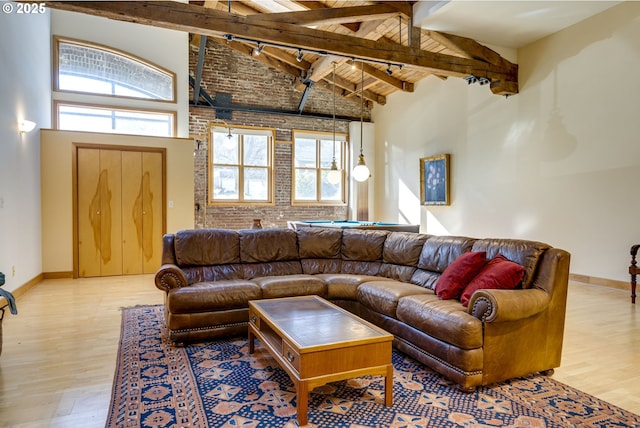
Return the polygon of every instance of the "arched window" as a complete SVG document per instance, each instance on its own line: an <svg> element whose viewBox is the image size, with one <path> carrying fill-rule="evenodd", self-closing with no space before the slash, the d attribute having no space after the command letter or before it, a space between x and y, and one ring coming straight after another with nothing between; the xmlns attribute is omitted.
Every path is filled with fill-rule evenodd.
<svg viewBox="0 0 640 428"><path fill-rule="evenodd" d="M149 62L112 48L80 41L57 37L54 70L54 96L56 108L56 128L68 130L91 130L95 132L112 132L145 135L175 136L176 106L176 74Z"/></svg>
<svg viewBox="0 0 640 428"><path fill-rule="evenodd" d="M175 75L152 64L111 48L65 39L57 39L57 57L56 90L139 98L168 101L175 101Z"/></svg>

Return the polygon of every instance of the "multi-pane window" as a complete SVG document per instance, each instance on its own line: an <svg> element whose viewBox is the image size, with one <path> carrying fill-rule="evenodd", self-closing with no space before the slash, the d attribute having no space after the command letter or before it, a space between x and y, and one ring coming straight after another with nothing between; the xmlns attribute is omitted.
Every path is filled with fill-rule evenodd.
<svg viewBox="0 0 640 428"><path fill-rule="evenodd" d="M346 146L347 134L336 134L335 144L331 133L315 133L294 131L293 146L293 204L346 204L345 177L345 166ZM335 159L338 172L331 172L332 163Z"/></svg>
<svg viewBox="0 0 640 428"><path fill-rule="evenodd" d="M57 129L162 136L174 136L176 117L176 78L175 74L126 53L110 48L85 42L57 37L54 67L54 98L56 102Z"/></svg>
<svg viewBox="0 0 640 428"><path fill-rule="evenodd" d="M221 128L211 128L211 136L209 182L209 202L213 204L238 203L273 203L273 175L272 171L274 131L265 129Z"/></svg>
<svg viewBox="0 0 640 428"><path fill-rule="evenodd" d="M172 136L175 120L175 112L157 112L101 107L94 107L74 104L56 103L58 128L66 130L144 135L161 136Z"/></svg>

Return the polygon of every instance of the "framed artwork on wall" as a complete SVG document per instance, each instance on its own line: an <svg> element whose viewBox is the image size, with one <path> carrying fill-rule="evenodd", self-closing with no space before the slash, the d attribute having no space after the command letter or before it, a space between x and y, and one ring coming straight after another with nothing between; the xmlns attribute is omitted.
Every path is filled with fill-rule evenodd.
<svg viewBox="0 0 640 428"><path fill-rule="evenodd" d="M420 183L421 205L450 205L450 154L441 154L420 159Z"/></svg>

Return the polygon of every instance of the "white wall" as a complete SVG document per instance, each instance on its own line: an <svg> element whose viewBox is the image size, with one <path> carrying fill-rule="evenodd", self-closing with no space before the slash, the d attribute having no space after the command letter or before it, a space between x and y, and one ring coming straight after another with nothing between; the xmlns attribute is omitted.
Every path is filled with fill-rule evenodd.
<svg viewBox="0 0 640 428"><path fill-rule="evenodd" d="M130 147L150 147L166 149L166 232L170 233L194 227L194 180L193 141L186 139L65 131L43 130L41 135L42 215L42 271L47 274L71 274L73 270L73 254L74 250L73 233L73 166L72 157L75 143L90 144L99 146L110 145Z"/></svg>
<svg viewBox="0 0 640 428"><path fill-rule="evenodd" d="M461 79L441 80L431 76L417 84L415 93L390 95L387 105L373 109L373 118L376 125L376 220L420 222L423 233L458 234L479 237L513 237L540 240L572 252L572 273L622 281L628 281L629 246L640 241L640 198L637 191L640 169L640 2L626 2L578 24L534 43L518 51L520 94L507 99L492 94L487 87L469 86ZM422 207L419 203L419 157L451 152L452 168L452 205L447 207Z"/></svg>
<svg viewBox="0 0 640 428"><path fill-rule="evenodd" d="M93 42L124 51L176 73L177 83L177 137L185 138L189 136L188 33L165 29L144 25L124 22L78 13L56 10L52 10L51 27L52 35ZM167 110L176 108L175 104L135 100L118 100L121 105ZM56 99L67 100L74 100L74 94L56 94ZM109 97L103 97L95 96L96 103L109 102Z"/></svg>
<svg viewBox="0 0 640 428"><path fill-rule="evenodd" d="M40 179L39 136L38 128L50 126L51 93L50 66L50 13L21 15L14 13L0 13L0 91L2 98L0 105L0 271L6 275L4 289L11 291L39 276L41 269ZM17 121L25 118L37 123L35 131L22 136L18 134Z"/></svg>

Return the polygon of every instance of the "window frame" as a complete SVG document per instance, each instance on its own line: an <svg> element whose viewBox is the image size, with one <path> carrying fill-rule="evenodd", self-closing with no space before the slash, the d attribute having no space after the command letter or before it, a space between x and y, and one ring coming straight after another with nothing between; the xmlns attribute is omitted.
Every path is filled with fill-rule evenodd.
<svg viewBox="0 0 640 428"><path fill-rule="evenodd" d="M217 124L212 124L208 130L208 155L207 172L208 176L207 183L207 202L209 206L270 206L275 205L275 150L276 130L273 128L242 126L221 126ZM234 199L216 199L214 196L214 165L227 166L238 166L238 198ZM238 135L238 164L220 163L214 164L214 133L219 133L228 134L229 132L233 135ZM264 168L267 172L267 183L266 187L268 194L266 200L244 199L244 190L245 176L244 172L246 168ZM267 136L267 165L262 167L253 165L244 165L244 135L262 135Z"/></svg>
<svg viewBox="0 0 640 428"><path fill-rule="evenodd" d="M121 50L97 43L80 40L56 35L54 38L54 52L52 72L52 91L60 93L65 93L116 98L140 100L151 102L166 103L171 103L175 104L177 101L177 74L152 62L137 56ZM93 49L100 50L116 55L121 56L167 75L171 78L172 84L172 92L171 99L160 99L111 94L98 93L64 89L60 89L59 75L60 69L60 43L65 43L83 46Z"/></svg>
<svg viewBox="0 0 640 428"><path fill-rule="evenodd" d="M71 102L61 100L57 100L53 102L54 116L54 129L69 131L86 132L95 132L126 135L136 135L156 137L170 137L175 138L177 134L177 113L174 111L167 110L126 107L116 105L96 104L91 103ZM63 128L60 128L60 106L64 106L85 108L106 110L148 114L161 114L171 116L172 120L171 132L170 135L140 134L135 134L125 133L121 131L114 130L110 132L96 131L86 131Z"/></svg>
<svg viewBox="0 0 640 428"><path fill-rule="evenodd" d="M338 167L341 173L341 192L340 199L330 200L322 200L322 176L323 172L330 171L330 168L324 168L321 164L322 160L321 155L321 141L333 140L333 132L297 130L292 130L291 194L291 206L348 206L348 175L347 171L349 148L349 133L335 133L336 141L340 146L335 148L340 151L340 156L338 162ZM296 199L296 170L316 170L316 200L304 199ZM316 165L314 168L306 167L296 167L296 138L314 139L316 143L315 147L316 151Z"/></svg>

